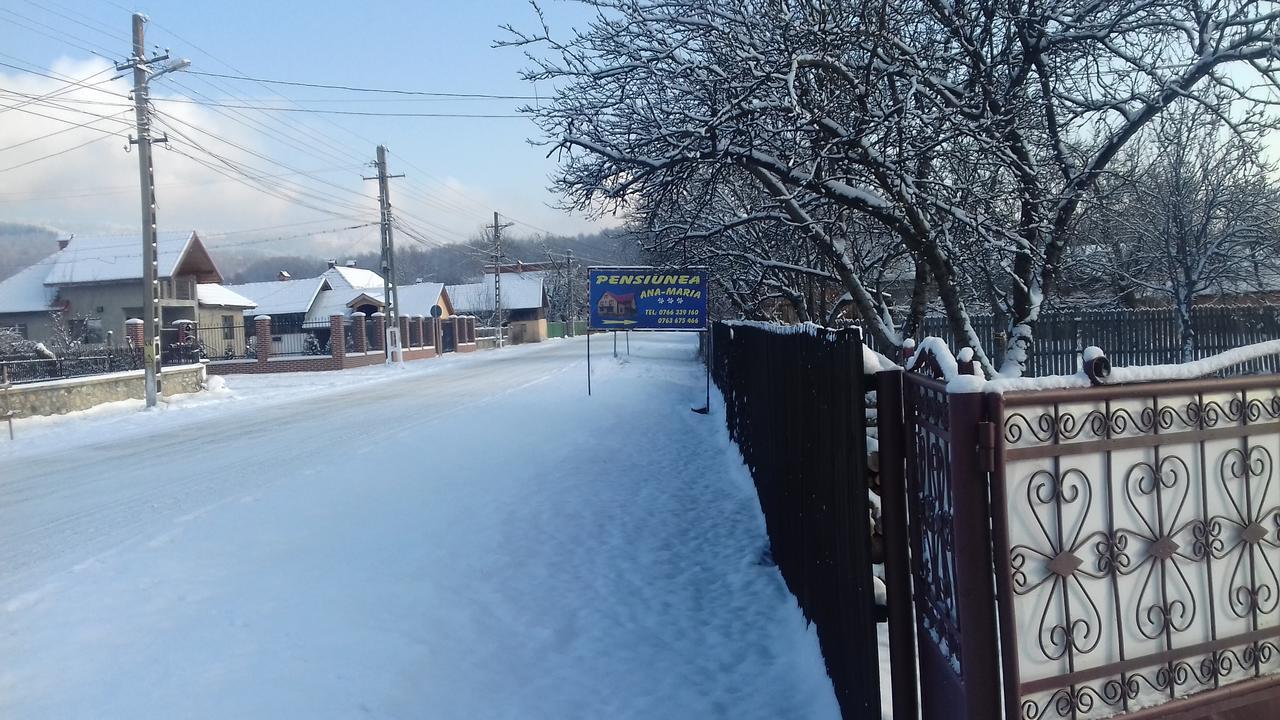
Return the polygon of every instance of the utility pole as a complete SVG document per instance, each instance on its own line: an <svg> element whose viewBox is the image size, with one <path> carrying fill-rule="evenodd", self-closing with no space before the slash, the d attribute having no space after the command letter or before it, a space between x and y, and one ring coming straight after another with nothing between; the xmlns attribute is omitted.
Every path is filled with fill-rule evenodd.
<svg viewBox="0 0 1280 720"><path fill-rule="evenodd" d="M152 139L150 131L149 80L165 73L184 68L191 63L183 59L152 74L149 65L169 59L168 52L149 58L145 57L144 15L135 12L132 17L132 54L130 60L116 65L117 72L132 68L134 81L133 96L135 108L137 138L130 138L130 144L137 145L141 191L144 316L144 363L146 408L154 407L161 392L161 346L162 328L157 257L157 226L152 143L167 143L167 136Z"/></svg>
<svg viewBox="0 0 1280 720"><path fill-rule="evenodd" d="M512 226L512 223L500 224L499 213L494 210L492 228L494 241L495 277L495 308L496 342L499 349L503 347L503 332L501 286L502 262L501 229Z"/></svg>
<svg viewBox="0 0 1280 720"><path fill-rule="evenodd" d="M404 177L403 174L389 175L387 171L386 150L385 145L378 145L376 162L377 176L366 180L378 179L379 185L379 198L381 221L381 266L384 283L384 294L385 336L384 341L387 354L387 365L394 361L403 365L402 339L400 333L398 291L395 274L393 231L388 179Z"/></svg>
<svg viewBox="0 0 1280 720"><path fill-rule="evenodd" d="M576 316L576 304L574 296L573 267L573 249L567 249L566 254L566 294L569 305L568 308L568 330L567 334L570 338L574 336L574 327Z"/></svg>

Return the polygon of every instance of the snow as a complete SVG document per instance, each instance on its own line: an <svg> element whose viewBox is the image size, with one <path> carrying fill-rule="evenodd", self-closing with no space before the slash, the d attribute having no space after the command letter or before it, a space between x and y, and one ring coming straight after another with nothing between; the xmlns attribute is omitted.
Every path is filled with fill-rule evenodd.
<svg viewBox="0 0 1280 720"><path fill-rule="evenodd" d="M1112 367L1104 380L1107 385L1115 384L1188 380L1204 377L1225 369L1262 357L1280 353L1280 340L1272 340L1236 348L1192 362L1146 366L1132 366ZM1000 377L993 380L971 384L967 390L949 389L954 392L1005 392L1047 390L1091 387L1093 383L1084 371L1069 375L1034 377ZM1105 355L1101 348L1090 346L1082 352L1083 362L1091 362Z"/></svg>
<svg viewBox="0 0 1280 720"><path fill-rule="evenodd" d="M334 289L354 289L358 290L369 289L383 289L384 281L382 276L370 270L355 267L337 266L328 269L322 274Z"/></svg>
<svg viewBox="0 0 1280 720"><path fill-rule="evenodd" d="M503 272L501 283L503 310L535 309L543 306L544 294L542 272L516 273ZM468 314L492 312L494 308L494 292L495 276L489 272L480 283L447 286L446 289L455 311L460 314Z"/></svg>
<svg viewBox="0 0 1280 720"><path fill-rule="evenodd" d="M307 316L308 320L327 320L332 313L346 315L357 298L366 297L379 307L384 306L383 289L380 285L377 289L368 289L356 291L335 289L321 292ZM405 317L431 317L431 307L436 304L441 304L443 310L449 307L441 296L446 287L441 283L419 283L400 285L397 289L401 315Z"/></svg>
<svg viewBox="0 0 1280 720"><path fill-rule="evenodd" d="M694 337L647 334L632 338L630 357L593 357L594 397L585 397L585 343L575 339L351 371L209 378L211 391L172 399L156 412L139 412L140 401L39 423L17 422L18 441L0 441L0 718L654 718L837 718L838 709L815 639L776 569L758 563L767 538L752 483L724 429L723 404L714 402L710 417L688 412L701 401L704 382Z"/></svg>
<svg viewBox="0 0 1280 720"><path fill-rule="evenodd" d="M0 313L48 312L57 294L56 289L45 285L44 281L49 272L51 259L47 258L22 270L0 283Z"/></svg>
<svg viewBox="0 0 1280 720"><path fill-rule="evenodd" d="M197 287L197 298L200 305L251 309L256 307L255 302L222 285L214 283L199 283Z"/></svg>
<svg viewBox="0 0 1280 720"><path fill-rule="evenodd" d="M915 348L914 352L906 364L907 367L915 367L925 354L932 354L947 384L947 390L951 393L960 393L979 392L987 383L983 369L978 365L973 365L973 375L961 374L959 368L959 361L964 359L963 349L959 360L951 351L949 347L943 339L933 336L924 338ZM969 349L968 360L972 359L973 352Z"/></svg>
<svg viewBox="0 0 1280 720"><path fill-rule="evenodd" d="M298 313L306 313L312 306L321 290L329 288L328 281L322 277L294 280L282 280L230 285L224 287L256 303L258 313L268 315L280 315Z"/></svg>
<svg viewBox="0 0 1280 720"><path fill-rule="evenodd" d="M115 235L113 236L73 237L66 248L54 254L50 259L45 284L54 286L83 283L138 279L142 277L142 244L138 235ZM172 276L195 235L192 231L158 233L156 240L159 277L166 278Z"/></svg>

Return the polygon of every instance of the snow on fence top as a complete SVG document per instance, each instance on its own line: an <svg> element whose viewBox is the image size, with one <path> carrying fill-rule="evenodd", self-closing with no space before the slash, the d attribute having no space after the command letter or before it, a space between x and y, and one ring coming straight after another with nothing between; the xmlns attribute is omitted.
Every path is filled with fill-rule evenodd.
<svg viewBox="0 0 1280 720"><path fill-rule="evenodd" d="M1280 339L1240 347L1198 360L1184 363L1141 366L1112 367L1101 349L1095 346L1088 347L1082 352L1083 368L1075 374L1029 378L998 377L990 380L983 378L981 368L974 366L975 375L959 374L957 358L940 338L930 337L924 339L906 367L914 367L922 352L931 352L944 376L950 393L981 392L1004 392L1082 388L1096 385L1184 380L1203 377L1227 368L1274 354L1280 354ZM959 362L971 360L973 351L966 348L961 350Z"/></svg>
<svg viewBox="0 0 1280 720"><path fill-rule="evenodd" d="M782 324L774 322L743 320L733 320L722 322L731 330L736 327L748 327L763 330L774 334L785 335L806 334L828 340L834 339L837 331L811 322L792 324ZM894 362L885 356L871 349L863 344L863 362L864 372L877 372L883 370L890 370L898 367Z"/></svg>
<svg viewBox="0 0 1280 720"><path fill-rule="evenodd" d="M909 338L904 343L904 348L913 352L904 365L908 368L917 367L924 355L932 355L950 393L989 392L1004 392L1082 388L1104 384L1135 383L1194 379L1270 355L1280 354L1280 340L1266 341L1236 348L1192 362L1159 365L1112 367L1101 348L1092 345L1082 351L1083 368L1074 374L1037 377L999 377L988 379L980 366L973 362L973 349L966 347L954 354L942 338L926 337L917 344ZM805 334L832 340L836 331L814 323L784 324L772 322L740 320L723 322L731 329L735 327L750 327L781 335ZM863 361L866 372L899 369L899 364L863 345ZM973 374L961 373L961 363L971 366Z"/></svg>

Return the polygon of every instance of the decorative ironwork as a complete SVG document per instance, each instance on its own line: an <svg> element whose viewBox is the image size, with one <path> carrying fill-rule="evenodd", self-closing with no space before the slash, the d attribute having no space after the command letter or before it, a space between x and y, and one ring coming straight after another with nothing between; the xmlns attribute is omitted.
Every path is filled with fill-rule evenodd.
<svg viewBox="0 0 1280 720"><path fill-rule="evenodd" d="M1136 410L1122 405L1105 410L1085 409L1078 413L1049 408L1037 413L1012 412L1005 416L1003 429L1006 442L1016 445L1034 441L1042 443L1070 441L1080 439L1089 440L1148 434L1159 431L1209 429L1220 426L1238 424L1243 420L1251 424L1267 420L1280 420L1280 395L1267 398L1251 398L1246 401L1239 396L1233 397L1225 406L1219 401L1194 399L1182 404L1162 404L1157 407L1148 405Z"/></svg>
<svg viewBox="0 0 1280 720"><path fill-rule="evenodd" d="M1280 669L1280 503L1272 452L1247 430L1214 444L1202 431L1217 427L1243 427L1280 418L1280 396L1251 398L1241 390L1225 401L1198 397L1178 405L1140 397L1064 413L1058 405L1005 414L1003 434L1009 449L1033 447L1037 460L1021 478L1008 477L1007 514L1026 518L1025 529L1007 549L1013 601L1019 617L1034 618L1033 627L1019 627L1024 655L1067 670L1058 676L1024 681L1020 712L1025 719L1100 717L1158 703ZM1144 459L1116 467L1110 444L1115 438L1166 433L1174 444L1162 445L1163 436L1136 450ZM1064 468L1062 448L1071 441L1096 443L1105 475L1091 476L1096 463ZM1274 439L1275 428L1259 429L1258 434Z"/></svg>
<svg viewBox="0 0 1280 720"><path fill-rule="evenodd" d="M913 516L919 524L919 556L917 562L918 607L923 625L932 636L939 650L959 673L961 669L960 657L961 633L957 603L953 514L954 507L951 489L951 471L947 433L949 426L949 410L945 391L910 382L907 386L912 394L911 407L914 451L909 476L915 479L912 491Z"/></svg>

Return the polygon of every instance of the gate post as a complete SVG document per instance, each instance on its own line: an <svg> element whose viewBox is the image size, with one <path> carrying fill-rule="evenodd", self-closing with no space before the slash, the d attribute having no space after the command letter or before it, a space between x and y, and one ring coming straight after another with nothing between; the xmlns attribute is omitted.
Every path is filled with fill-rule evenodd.
<svg viewBox="0 0 1280 720"><path fill-rule="evenodd" d="M918 682L910 567L909 563L906 494L904 471L906 454L902 397L903 389L903 370L877 372L877 421L880 463L881 505L885 553L884 563L887 603L888 635L891 664L891 693L894 718L913 720L919 717L917 698Z"/></svg>
<svg viewBox="0 0 1280 720"><path fill-rule="evenodd" d="M975 720L999 717L1002 697L998 646L992 544L989 521L988 483L980 452L980 434L985 416L986 394L980 393L949 393L949 457L951 481L956 604L955 609L960 629L960 647L957 653L962 671L965 700L964 718ZM955 708L947 708L944 712L929 717L947 718L956 717Z"/></svg>

